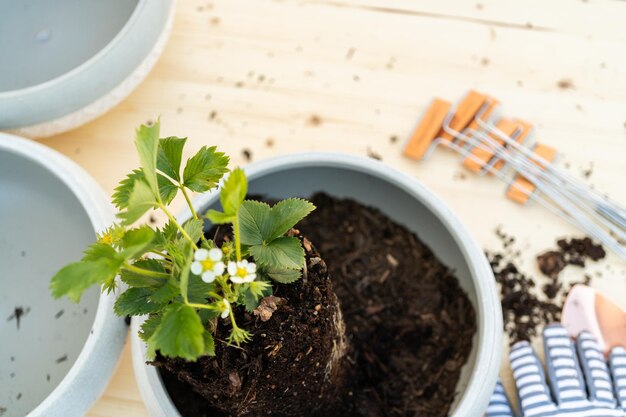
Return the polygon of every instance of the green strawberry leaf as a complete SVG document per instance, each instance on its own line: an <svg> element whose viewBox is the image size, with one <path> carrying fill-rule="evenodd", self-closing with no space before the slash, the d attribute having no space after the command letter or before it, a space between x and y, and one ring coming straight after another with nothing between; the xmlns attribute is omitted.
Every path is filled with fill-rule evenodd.
<svg viewBox="0 0 626 417"><path fill-rule="evenodd" d="M157 202L155 196L150 187L144 180L136 181L135 182L133 189L129 197L126 211L118 213L118 217L121 218L124 225L129 225L135 222L149 210L156 206Z"/></svg>
<svg viewBox="0 0 626 417"><path fill-rule="evenodd" d="M301 220L309 214L315 209L315 206L307 200L296 198L289 198L276 203L271 209L271 229L263 235L263 240L267 242L271 241L285 234Z"/></svg>
<svg viewBox="0 0 626 417"><path fill-rule="evenodd" d="M122 268L120 275L120 279L130 287L147 288L157 289L163 286L166 280L165 278L154 277L141 274ZM166 272L161 262L156 259L142 259L133 263L134 266L145 270L163 273Z"/></svg>
<svg viewBox="0 0 626 417"><path fill-rule="evenodd" d="M180 295L180 288L177 281L173 278L165 281L154 291L150 297L153 303L157 303L166 304L173 300Z"/></svg>
<svg viewBox="0 0 626 417"><path fill-rule="evenodd" d="M299 240L294 237L280 237L264 245L256 245L249 248L250 253L259 264L264 267L280 269L301 269L304 264L304 250Z"/></svg>
<svg viewBox="0 0 626 417"><path fill-rule="evenodd" d="M149 126L145 125L141 125L135 132L135 144L139 157L144 176L147 183L154 196L158 195L158 187L156 166L159 147L159 140L160 122L158 119L155 123Z"/></svg>
<svg viewBox="0 0 626 417"><path fill-rule="evenodd" d="M251 200L247 200L243 202L239 211L239 215L241 239L241 243L245 245L261 245L265 241L264 237L267 236L272 228L271 221L271 209L269 205L265 203Z"/></svg>
<svg viewBox="0 0 626 417"><path fill-rule="evenodd" d="M159 147L157 159L157 169L173 179L180 182L180 171L183 149L185 145L187 138L167 137L169 138L163 138L159 140Z"/></svg>
<svg viewBox="0 0 626 417"><path fill-rule="evenodd" d="M121 256L127 260L143 255L155 239L155 233L153 229L148 226L142 226L138 228L128 230L124 235L122 239L122 249Z"/></svg>
<svg viewBox="0 0 626 417"><path fill-rule="evenodd" d="M102 259L107 259L115 262L124 260L123 258L112 246L102 243L97 242L92 244L84 251L84 255L81 261L96 261Z"/></svg>
<svg viewBox="0 0 626 417"><path fill-rule="evenodd" d="M177 185L173 183L167 178L161 174L157 174L157 179L160 197L163 204L168 206L174 198L175 198L177 194L179 189Z"/></svg>
<svg viewBox="0 0 626 417"><path fill-rule="evenodd" d="M245 176L244 171L239 168L237 168L231 172L224 184L220 192L220 199L224 213L231 216L235 216L237 214L240 207L245 198L247 191L247 180Z"/></svg>
<svg viewBox="0 0 626 417"><path fill-rule="evenodd" d="M130 288L119 296L114 305L114 311L116 315L122 317L127 316L134 316L155 313L161 310L165 307L165 303L157 303L152 300L151 295L153 294L153 290L149 288Z"/></svg>
<svg viewBox="0 0 626 417"><path fill-rule="evenodd" d="M131 193L137 180L142 180L145 178L142 169L135 169L124 179L123 179L115 189L112 197L112 201L115 206L120 210L128 208L128 202Z"/></svg>
<svg viewBox="0 0 626 417"><path fill-rule="evenodd" d="M290 269L271 268L267 270L267 275L272 279L277 282L285 284L289 284L294 282L301 278L302 274L300 270Z"/></svg>
<svg viewBox="0 0 626 417"><path fill-rule="evenodd" d="M205 353L205 330L197 313L192 307L179 303L172 303L165 308L161 322L156 328L150 340L153 344L155 349L160 351L161 354L168 357L179 357L190 361L194 361L201 355Z"/></svg>
<svg viewBox="0 0 626 417"><path fill-rule="evenodd" d="M66 296L71 300L78 303L84 291L95 284L102 284L116 276L123 260L115 260L104 258L96 260L75 262L64 267L55 274L50 283L50 289L54 298L59 298L62 296Z"/></svg>
<svg viewBox="0 0 626 417"><path fill-rule="evenodd" d="M141 324L141 330L139 333L140 338L145 342L146 342L150 339L161 322L162 316L161 314L152 314Z"/></svg>
<svg viewBox="0 0 626 417"><path fill-rule="evenodd" d="M183 172L183 182L184 186L196 192L205 192L215 187L223 176L228 171L227 167L229 159L225 154L216 151L216 147L208 147L204 146L192 157L188 160Z"/></svg>
<svg viewBox="0 0 626 417"><path fill-rule="evenodd" d="M204 221L201 219L194 219L192 218L183 224L183 228L191 238L195 242L199 242L204 233Z"/></svg>
<svg viewBox="0 0 626 417"><path fill-rule="evenodd" d="M226 224L231 223L235 220L236 216L228 215L222 212L211 209L207 211L206 216L214 225Z"/></svg>

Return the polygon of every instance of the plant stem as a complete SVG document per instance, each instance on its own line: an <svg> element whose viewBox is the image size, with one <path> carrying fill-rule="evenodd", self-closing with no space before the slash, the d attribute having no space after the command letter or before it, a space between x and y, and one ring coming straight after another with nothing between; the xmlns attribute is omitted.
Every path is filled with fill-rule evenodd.
<svg viewBox="0 0 626 417"><path fill-rule="evenodd" d="M169 255L167 253L155 250L151 250L150 252L160 256L166 259L169 259Z"/></svg>
<svg viewBox="0 0 626 417"><path fill-rule="evenodd" d="M184 197L189 207L193 217L196 219L200 219L199 218L192 204L187 192L186 193L185 187L181 184L179 184L179 189L181 190Z"/></svg>
<svg viewBox="0 0 626 417"><path fill-rule="evenodd" d="M198 220L200 219L197 213L194 208L187 192L183 184L179 183L179 189L181 190L184 197L191 212L194 219ZM201 238L202 241L206 243L207 241L206 237L205 237L204 233L202 233Z"/></svg>
<svg viewBox="0 0 626 417"><path fill-rule="evenodd" d="M231 321L231 322L233 329L239 329L239 328L236 323L236 321L234 315L233 309L231 307L229 314Z"/></svg>
<svg viewBox="0 0 626 417"><path fill-rule="evenodd" d="M124 263L123 267L128 270L138 274L157 278L162 278L166 279L170 278L170 275L168 274L156 271L153 271L137 267L131 264L125 263Z"/></svg>
<svg viewBox="0 0 626 417"><path fill-rule="evenodd" d="M158 205L160 209L164 212L172 223L178 228L181 233L193 246L194 250L198 250L198 247L196 243L176 220L172 215L160 201Z"/></svg>
<svg viewBox="0 0 626 417"><path fill-rule="evenodd" d="M191 307L200 309L215 310L215 309L213 306L195 303L191 303L187 301L186 300L185 304Z"/></svg>
<svg viewBox="0 0 626 417"><path fill-rule="evenodd" d="M238 212L233 221L233 228L236 251L236 253L237 261L241 261L241 255L240 234L239 223Z"/></svg>

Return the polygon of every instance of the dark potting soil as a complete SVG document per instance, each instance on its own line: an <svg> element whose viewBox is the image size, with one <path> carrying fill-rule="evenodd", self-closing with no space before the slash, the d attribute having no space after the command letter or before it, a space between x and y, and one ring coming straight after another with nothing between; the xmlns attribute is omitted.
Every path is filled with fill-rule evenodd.
<svg viewBox="0 0 626 417"><path fill-rule="evenodd" d="M331 417L383 416L394 417L406 416L437 417L446 416L453 401L461 370L470 353L476 326L474 308L455 277L414 234L377 211L350 200L340 200L324 194L316 194L311 198L317 209L298 225L298 229L316 245L327 266L337 295L340 301L347 333L349 370L347 391L339 396L340 402L331 409L317 414ZM179 380L166 370L161 370L162 375L172 398L184 417L226 416L215 412L207 400L192 391L189 385ZM257 333L253 341L244 347L246 351L255 350L257 345L265 343L263 337ZM267 322L286 320L297 311L284 316L275 316ZM287 386L295 386L301 381L280 381ZM253 331L259 320L248 323ZM280 399L275 406L280 411ZM302 415L312 416L317 415L311 412ZM224 354L225 347L216 354Z"/></svg>

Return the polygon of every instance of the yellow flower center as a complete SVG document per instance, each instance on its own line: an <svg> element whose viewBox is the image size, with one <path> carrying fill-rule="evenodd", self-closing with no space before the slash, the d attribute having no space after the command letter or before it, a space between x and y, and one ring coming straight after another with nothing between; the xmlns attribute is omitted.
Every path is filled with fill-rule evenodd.
<svg viewBox="0 0 626 417"><path fill-rule="evenodd" d="M205 261L201 261L201 264L203 268L203 270L212 270L215 264L214 260L208 259L203 260Z"/></svg>
<svg viewBox="0 0 626 417"><path fill-rule="evenodd" d="M237 271L236 275L240 277L245 277L247 274L247 269L245 267L241 267L237 269Z"/></svg>
<svg viewBox="0 0 626 417"><path fill-rule="evenodd" d="M110 233L104 233L99 240L99 242L105 244L110 245L113 243L113 239Z"/></svg>

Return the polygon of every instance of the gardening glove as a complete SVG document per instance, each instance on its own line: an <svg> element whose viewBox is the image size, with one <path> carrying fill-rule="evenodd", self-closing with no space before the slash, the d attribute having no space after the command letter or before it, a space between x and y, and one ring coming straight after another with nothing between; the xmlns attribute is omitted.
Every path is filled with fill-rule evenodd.
<svg viewBox="0 0 626 417"><path fill-rule="evenodd" d="M543 334L547 372L550 381L546 381L542 365L528 342L520 342L515 344L510 354L510 359L518 394L519 409L522 417L626 417L626 349L619 347L613 349L610 354L608 364L596 341L589 333L582 332L574 343L560 323L545 327ZM499 380L487 411L487 417L515 417L515 415Z"/></svg>

